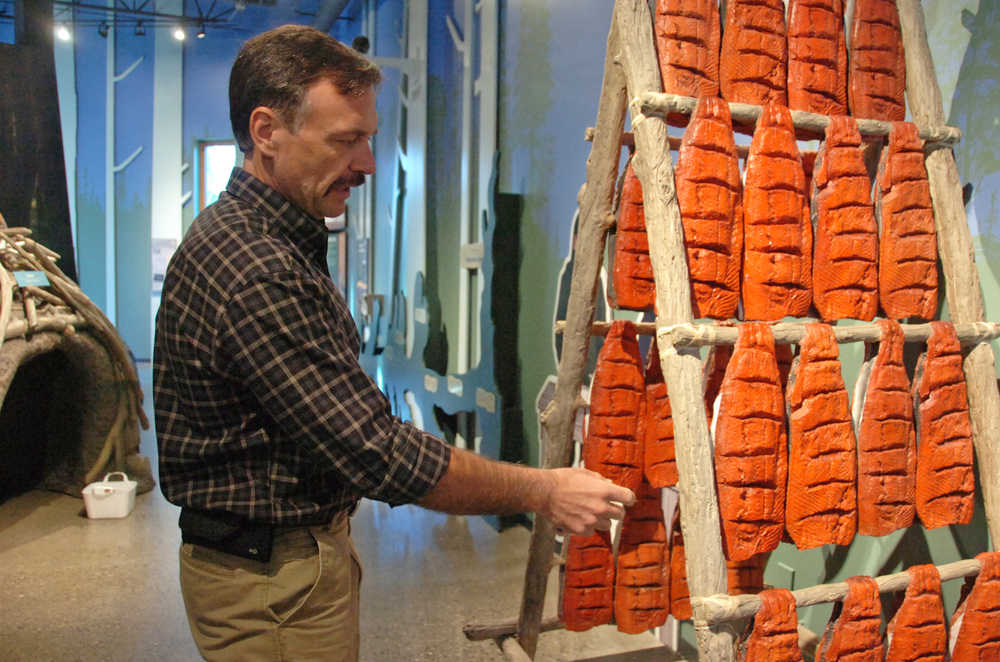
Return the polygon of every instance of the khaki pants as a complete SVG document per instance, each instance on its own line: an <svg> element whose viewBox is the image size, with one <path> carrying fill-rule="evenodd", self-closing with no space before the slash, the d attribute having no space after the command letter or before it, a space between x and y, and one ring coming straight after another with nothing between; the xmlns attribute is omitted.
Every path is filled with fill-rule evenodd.
<svg viewBox="0 0 1000 662"><path fill-rule="evenodd" d="M278 662L307 661L357 662L359 655L359 589L361 570L349 533L348 518L344 514L330 525L289 529L276 533L271 560L265 563L245 559L195 545L183 544L180 551L180 581L190 627L195 641L204 658L212 662Z"/></svg>

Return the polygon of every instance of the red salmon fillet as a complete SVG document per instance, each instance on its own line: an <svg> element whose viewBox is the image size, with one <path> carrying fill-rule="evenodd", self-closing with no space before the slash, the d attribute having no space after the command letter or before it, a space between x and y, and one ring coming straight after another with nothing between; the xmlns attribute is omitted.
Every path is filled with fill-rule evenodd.
<svg viewBox="0 0 1000 662"><path fill-rule="evenodd" d="M856 464L857 445L850 412L849 399L842 376L838 346L832 326L814 323L807 325L798 360L793 367L788 390L789 426L790 443L785 526L793 541L800 550L827 544L848 545L854 537L857 521Z"/></svg>
<svg viewBox="0 0 1000 662"><path fill-rule="evenodd" d="M595 626L610 623L613 611L614 563L612 545L608 531L598 531L590 536L570 536L564 574L564 587L562 607L562 617L567 630L583 631Z"/></svg>
<svg viewBox="0 0 1000 662"><path fill-rule="evenodd" d="M861 138L855 119L842 115L831 117L814 169L811 211L814 233L813 282L813 301L823 321L834 321L847 318L872 321L878 311L878 229L871 197L871 185L861 151Z"/></svg>
<svg viewBox="0 0 1000 662"><path fill-rule="evenodd" d="M881 537L895 530L908 527L914 522L915 508L916 449L914 422L914 408L910 382L903 360L904 336L900 324L891 320L878 320L882 335L866 389L858 429L858 534Z"/></svg>
<svg viewBox="0 0 1000 662"><path fill-rule="evenodd" d="M971 591L957 609L951 624L951 633L953 640L951 647L951 662L972 662L1000 660L1000 552L986 552L976 556L982 566Z"/></svg>
<svg viewBox="0 0 1000 662"><path fill-rule="evenodd" d="M591 388L589 424L582 452L584 466L603 475L619 485L636 490L641 482L643 461L642 440L645 433L641 424L645 397L645 389L640 352L636 337L636 330L633 322L618 320L612 323L598 357Z"/></svg>
<svg viewBox="0 0 1000 662"><path fill-rule="evenodd" d="M702 97L699 101L690 124L684 134L679 151L675 173L677 196L683 227L694 317L720 319L735 317L739 300L740 272L742 257L743 229L740 173L728 103L716 97Z"/></svg>
<svg viewBox="0 0 1000 662"><path fill-rule="evenodd" d="M636 504L627 509L622 525L618 554L614 607L615 619L619 631L634 634L640 633L663 624L669 614L670 551L668 545L659 488L655 488L644 482L638 491Z"/></svg>
<svg viewBox="0 0 1000 662"><path fill-rule="evenodd" d="M916 471L916 512L925 528L931 529L946 525L968 523L973 516L974 502L973 447L965 377L962 366L961 347L952 322L931 322L932 332L928 341L926 354L918 364L915 380L916 432L918 441Z"/></svg>
<svg viewBox="0 0 1000 662"><path fill-rule="evenodd" d="M914 316L928 321L936 316L938 293L937 240L928 179L924 163L923 146L913 123L894 123L890 129L888 149L883 149L875 189L875 211L880 230L879 251L879 298L886 317L899 320Z"/></svg>
<svg viewBox="0 0 1000 662"><path fill-rule="evenodd" d="M901 121L905 119L905 100L906 70L904 50L897 8L895 0L855 0L851 32L848 83L850 114L856 117L892 121Z"/></svg>
<svg viewBox="0 0 1000 662"><path fill-rule="evenodd" d="M812 298L812 233L805 179L790 113L784 106L769 104L764 108L753 137L747 158L744 189L744 257L742 294L745 320L776 320L786 316L808 316Z"/></svg>
<svg viewBox="0 0 1000 662"><path fill-rule="evenodd" d="M726 12L725 30L722 39L720 58L720 87L722 95L727 101L761 105L772 103L787 105L787 54L785 8L783 0L728 0Z"/></svg>
<svg viewBox="0 0 1000 662"><path fill-rule="evenodd" d="M727 561L727 586L729 595L756 594L764 590L764 582L763 577L769 553L763 553L742 561Z"/></svg>
<svg viewBox="0 0 1000 662"><path fill-rule="evenodd" d="M650 485L661 488L676 485L678 478L676 462L673 422L670 402L662 373L655 337L649 348L645 374L646 413L644 451L644 475Z"/></svg>
<svg viewBox="0 0 1000 662"><path fill-rule="evenodd" d="M714 96L719 95L719 58L721 34L718 0L658 0L656 9L654 25L658 58L664 92L691 97ZM668 122L678 126L686 126L688 121L687 115L673 114L668 117Z"/></svg>
<svg viewBox="0 0 1000 662"><path fill-rule="evenodd" d="M687 620L692 618L692 609L690 601L690 592L686 575L686 557L683 536L680 524L680 514L679 509L675 509L672 524L672 530L670 544L670 583L669 587L671 615L677 620Z"/></svg>
<svg viewBox="0 0 1000 662"><path fill-rule="evenodd" d="M847 113L847 75L848 69L844 23L844 0L788 0L788 104L790 108L828 115L843 115Z"/></svg>
<svg viewBox="0 0 1000 662"><path fill-rule="evenodd" d="M739 336L722 384L715 436L714 460L725 556L729 561L739 561L775 549L783 534L785 518L785 495L788 464L784 400L781 389L771 327L762 323L746 323L739 326Z"/></svg>
<svg viewBox="0 0 1000 662"><path fill-rule="evenodd" d="M789 589L769 589L760 593L762 605L754 619L753 629L745 643L742 662L800 662L804 659L798 645L798 625L795 600Z"/></svg>
<svg viewBox="0 0 1000 662"><path fill-rule="evenodd" d="M946 654L946 633L939 572L935 566L928 564L907 568L910 579L903 602L887 626L886 662L944 662Z"/></svg>
<svg viewBox="0 0 1000 662"><path fill-rule="evenodd" d="M644 214L643 194L641 184L630 163L626 170L621 196L615 239L614 262L612 271L613 293L609 298L613 307L634 310L652 310L655 299L655 284L649 256L649 249Z"/></svg>
<svg viewBox="0 0 1000 662"><path fill-rule="evenodd" d="M834 614L818 646L817 662L883 662L884 654L881 630L881 603L877 581L870 577L856 576L847 578L848 592L843 601L835 606Z"/></svg>

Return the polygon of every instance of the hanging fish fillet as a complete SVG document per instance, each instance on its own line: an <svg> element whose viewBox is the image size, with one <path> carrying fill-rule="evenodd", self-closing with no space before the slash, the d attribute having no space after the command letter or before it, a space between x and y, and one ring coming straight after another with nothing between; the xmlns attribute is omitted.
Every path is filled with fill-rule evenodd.
<svg viewBox="0 0 1000 662"><path fill-rule="evenodd" d="M658 0L654 25L658 59L664 92L691 97L714 96L719 95L719 57L721 34L718 0ZM680 114L668 116L668 123L684 127L688 122L687 116Z"/></svg>
<svg viewBox="0 0 1000 662"><path fill-rule="evenodd" d="M914 424L914 407L909 379L903 361L904 335L898 322L883 319L876 322L881 327L881 337L876 356L862 368L863 374L867 372L867 384L855 394L856 402L861 402L858 426L858 534L881 537L897 529L909 527L914 522L915 506L916 451Z"/></svg>
<svg viewBox="0 0 1000 662"><path fill-rule="evenodd" d="M657 344L655 337L649 348L645 374L646 419L645 423L644 458L644 475L650 485L661 488L676 485L678 478L677 472L672 414L666 385L662 374Z"/></svg>
<svg viewBox="0 0 1000 662"><path fill-rule="evenodd" d="M564 573L564 586L562 608L562 617L567 630L583 631L595 626L610 623L613 611L614 563L612 543L607 531L598 531L590 536L570 536Z"/></svg>
<svg viewBox="0 0 1000 662"><path fill-rule="evenodd" d="M638 492L636 504L627 509L622 525L618 554L614 606L615 619L619 631L634 634L640 633L663 624L669 614L670 551L668 545L661 501L660 489L643 482Z"/></svg>
<svg viewBox="0 0 1000 662"><path fill-rule="evenodd" d="M612 274L613 290L610 303L614 307L633 310L652 310L655 298L655 285L649 255L649 248L645 222L642 186L630 163L626 169L619 207Z"/></svg>
<svg viewBox="0 0 1000 662"><path fill-rule="evenodd" d="M764 590L764 570L770 553L763 553L742 561L726 561L728 595L757 594Z"/></svg>
<svg viewBox="0 0 1000 662"><path fill-rule="evenodd" d="M895 0L855 0L851 32L848 85L850 113L855 117L892 121L901 121L905 119L906 64L898 13Z"/></svg>
<svg viewBox="0 0 1000 662"><path fill-rule="evenodd" d="M817 649L817 662L883 662L884 656L881 629L881 604L878 585L874 578L862 576L847 577L848 592L842 603L836 603L833 615Z"/></svg>
<svg viewBox="0 0 1000 662"><path fill-rule="evenodd" d="M871 186L861 149L861 137L854 119L843 114L831 118L819 151L813 178L814 188L811 201L811 212L814 234L813 279L813 301L823 321L833 321L848 318L870 321L878 313L878 230L871 198Z"/></svg>
<svg viewBox="0 0 1000 662"><path fill-rule="evenodd" d="M742 662L800 662L804 659L798 645L798 625L795 600L789 589L769 589L760 593L761 607L754 619L753 629L745 643Z"/></svg>
<svg viewBox="0 0 1000 662"><path fill-rule="evenodd" d="M790 449L788 460L788 477L785 526L798 549L807 549L826 544L848 545L854 537L857 519L856 466L856 440L850 413L849 400L842 377L838 346L832 326L814 323L807 325L798 360L793 365L788 391Z"/></svg>
<svg viewBox="0 0 1000 662"><path fill-rule="evenodd" d="M925 528L931 529L946 525L969 523L974 507L973 449L966 383L962 365L961 347L952 322L931 322L932 329L925 355L918 363L915 379L916 432L918 441L916 471L916 512Z"/></svg>
<svg viewBox="0 0 1000 662"><path fill-rule="evenodd" d="M847 115L847 75L848 69L844 21L844 0L788 0L788 106L793 109L828 115Z"/></svg>
<svg viewBox="0 0 1000 662"><path fill-rule="evenodd" d="M619 485L636 490L641 482L643 462L642 440L645 433L641 425L645 395L645 389L640 352L636 337L636 330L633 322L618 320L612 323L598 357L591 388L589 424L582 452L584 466L603 475Z"/></svg>
<svg viewBox="0 0 1000 662"><path fill-rule="evenodd" d="M686 574L686 556L683 536L680 524L680 513L679 508L675 510L671 528L672 530L670 544L670 582L669 586L670 602L670 612L675 620L687 620L692 618L692 609L690 601L690 592Z"/></svg>
<svg viewBox="0 0 1000 662"><path fill-rule="evenodd" d="M951 623L951 642L950 649L952 662L974 662L1000 659L1000 571L1000 552L987 552L976 555L982 567L970 592L956 610Z"/></svg>
<svg viewBox="0 0 1000 662"><path fill-rule="evenodd" d="M946 654L946 632L939 572L935 566L927 564L914 566L907 569L910 579L903 602L887 626L886 662L944 662Z"/></svg>
<svg viewBox="0 0 1000 662"><path fill-rule="evenodd" d="M788 462L784 404L774 352L773 334L770 327L762 323L746 323L739 326L739 336L722 385L715 434L714 461L725 556L729 561L739 561L775 549L783 534L785 518L785 496Z"/></svg>
<svg viewBox="0 0 1000 662"><path fill-rule="evenodd" d="M740 174L728 103L716 97L702 97L699 101L690 124L684 134L679 151L675 174L677 197L683 227L694 317L720 319L735 317L739 300L740 270L742 257L743 229Z"/></svg>
<svg viewBox="0 0 1000 662"><path fill-rule="evenodd" d="M790 113L784 106L769 103L763 110L752 140L747 159L744 189L744 257L742 294L745 320L776 320L786 316L807 316L812 298L812 233L805 179Z"/></svg>
<svg viewBox="0 0 1000 662"><path fill-rule="evenodd" d="M722 38L720 58L720 86L722 95L727 101L761 105L772 103L787 105L787 54L785 8L783 0L729 0L727 4L725 28Z"/></svg>
<svg viewBox="0 0 1000 662"><path fill-rule="evenodd" d="M914 124L899 122L891 125L888 147L882 152L875 188L875 210L880 232L879 249L879 299L886 316L898 320L913 316L927 320L935 318L938 295L937 240L928 179L924 162L923 143Z"/></svg>

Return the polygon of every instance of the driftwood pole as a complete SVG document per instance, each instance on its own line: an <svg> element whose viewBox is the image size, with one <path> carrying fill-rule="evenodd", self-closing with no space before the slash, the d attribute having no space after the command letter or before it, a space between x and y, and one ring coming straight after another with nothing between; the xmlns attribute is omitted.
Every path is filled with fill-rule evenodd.
<svg viewBox="0 0 1000 662"><path fill-rule="evenodd" d="M645 116L641 109L641 99L645 93L662 89L653 35L653 20L646 0L620 0L616 3L614 23L620 34L630 36L623 43L633 131L636 147L633 166L642 184L646 224L656 291L658 338L661 366L671 401L679 479L681 524L687 550L698 550L687 555L687 577L692 596L708 596L726 592L726 568L722 548L710 439L702 401L702 365L696 349L676 349L665 330L669 325L693 322L684 241L666 125L661 118ZM734 655L734 632L729 624L709 625L696 610L694 623L701 659L712 662L730 662Z"/></svg>
<svg viewBox="0 0 1000 662"><path fill-rule="evenodd" d="M960 179L952 150L946 146L937 145L924 150L938 238L938 249L943 267L949 314L956 323L985 321L985 316L979 276L974 260L974 250L963 203ZM993 350L989 343L981 343L971 349L964 360L974 444L979 467L980 485L983 495L990 535L995 545L1000 539L1000 464L997 457L997 449L1000 442L1000 393L998 393ZM897 0L906 57L908 102L915 122L923 126L944 126L945 120L940 90L936 77L927 39L924 15L919 0Z"/></svg>
<svg viewBox="0 0 1000 662"><path fill-rule="evenodd" d="M614 221L612 209L626 110L625 83L618 55L621 44L613 24L608 37L603 81L596 126L596 134L587 163L587 182L582 194L574 263L554 399L540 417L545 435L543 468L567 467L572 461L574 424L579 404L579 395L585 374L591 337L590 328L594 318L600 272L607 233ZM555 533L550 521L536 516L533 527L518 629L518 641L529 658L533 658L537 645L548 576L552 566Z"/></svg>

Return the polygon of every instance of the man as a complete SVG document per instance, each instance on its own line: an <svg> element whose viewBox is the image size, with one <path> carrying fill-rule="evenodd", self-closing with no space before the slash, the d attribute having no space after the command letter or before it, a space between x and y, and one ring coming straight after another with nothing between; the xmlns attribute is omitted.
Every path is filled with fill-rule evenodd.
<svg viewBox="0 0 1000 662"><path fill-rule="evenodd" d="M230 111L234 134L245 157L218 201L199 216L168 266L156 323L154 393L162 491L170 502L182 506L181 585L193 637L208 660L357 660L359 567L349 536L348 516L363 495L393 504L413 503L454 514L535 512L577 535L607 528L635 495L584 469L543 470L492 461L455 448L393 417L386 399L358 365L359 339L348 308L327 273L324 218L342 214L351 190L376 168L369 141L376 132L375 89L381 77L373 63L321 32L300 26L284 26L249 40L237 56L230 77Z"/></svg>

